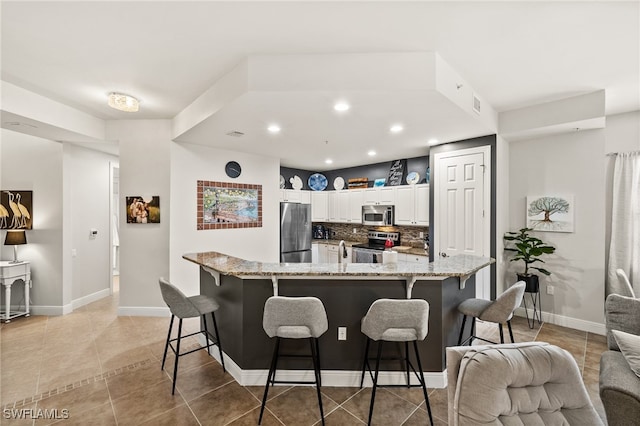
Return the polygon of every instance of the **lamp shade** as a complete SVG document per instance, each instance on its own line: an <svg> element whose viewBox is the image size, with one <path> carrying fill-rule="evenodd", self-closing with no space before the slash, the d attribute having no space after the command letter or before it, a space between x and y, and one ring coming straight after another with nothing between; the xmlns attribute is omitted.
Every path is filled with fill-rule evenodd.
<svg viewBox="0 0 640 426"><path fill-rule="evenodd" d="M27 243L26 236L26 232L23 230L8 230L6 234L4 245L22 245Z"/></svg>

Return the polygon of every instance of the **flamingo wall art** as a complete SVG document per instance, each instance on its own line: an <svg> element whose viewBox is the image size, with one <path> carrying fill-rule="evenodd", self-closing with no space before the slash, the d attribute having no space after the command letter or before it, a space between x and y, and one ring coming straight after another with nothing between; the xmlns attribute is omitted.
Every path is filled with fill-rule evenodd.
<svg viewBox="0 0 640 426"><path fill-rule="evenodd" d="M33 207L33 191L5 190L0 190L0 229L32 229L33 215L32 209Z"/></svg>

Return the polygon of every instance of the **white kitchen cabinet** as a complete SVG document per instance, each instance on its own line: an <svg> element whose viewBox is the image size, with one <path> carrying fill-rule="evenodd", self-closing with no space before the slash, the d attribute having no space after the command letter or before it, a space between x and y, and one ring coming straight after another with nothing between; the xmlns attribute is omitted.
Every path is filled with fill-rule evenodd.
<svg viewBox="0 0 640 426"><path fill-rule="evenodd" d="M395 215L395 224L397 225L429 226L429 184L423 184L421 185L416 185L398 186L396 190Z"/></svg>
<svg viewBox="0 0 640 426"><path fill-rule="evenodd" d="M320 243L312 243L312 263L327 263L329 258L328 248L329 246L328 244Z"/></svg>
<svg viewBox="0 0 640 426"><path fill-rule="evenodd" d="M340 223L352 223L361 224L362 192L361 190L341 190L339 191L330 191L329 193L328 200L329 222Z"/></svg>
<svg viewBox="0 0 640 426"><path fill-rule="evenodd" d="M329 207L329 193L324 191L312 191L310 195L311 195L311 206L312 222L327 222L329 219L329 213L328 215Z"/></svg>
<svg viewBox="0 0 640 426"><path fill-rule="evenodd" d="M338 256L340 255L339 246L337 245L327 245L328 258L327 263L338 263ZM352 263L352 251L351 247L346 247L347 254L347 258L342 258L342 263Z"/></svg>
<svg viewBox="0 0 640 426"><path fill-rule="evenodd" d="M370 188L363 190L363 204L368 205L395 205L396 187L380 187L378 188Z"/></svg>
<svg viewBox="0 0 640 426"><path fill-rule="evenodd" d="M306 191L289 189L280 189L280 202L291 202L307 204L311 204L311 196L310 191Z"/></svg>

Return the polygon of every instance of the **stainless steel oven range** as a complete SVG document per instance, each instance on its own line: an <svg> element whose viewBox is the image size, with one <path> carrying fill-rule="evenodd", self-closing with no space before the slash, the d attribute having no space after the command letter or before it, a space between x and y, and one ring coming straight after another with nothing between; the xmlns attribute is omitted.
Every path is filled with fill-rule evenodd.
<svg viewBox="0 0 640 426"><path fill-rule="evenodd" d="M353 263L383 263L382 256L382 252L386 249L385 244L387 240L391 240L394 246L400 244L400 233L396 232L389 232L369 231L368 236L369 242L365 244L352 245L352 259Z"/></svg>

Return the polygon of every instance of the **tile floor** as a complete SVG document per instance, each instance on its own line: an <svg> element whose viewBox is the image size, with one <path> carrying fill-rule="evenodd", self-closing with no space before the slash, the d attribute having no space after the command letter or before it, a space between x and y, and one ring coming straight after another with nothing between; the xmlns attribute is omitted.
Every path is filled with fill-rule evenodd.
<svg viewBox="0 0 640 426"><path fill-rule="evenodd" d="M168 373L159 369L169 318L117 317L117 293L112 296L85 306L68 315L59 317L35 316L17 319L0 327L1 372L0 377L0 400L3 407L27 417L31 416L40 418L5 419L7 411L0 413L0 425L44 425L53 423L70 425L256 425L263 388L239 386L229 374L223 373L220 365L202 350L181 359L175 396L171 396L171 381ZM513 318L516 341L546 341L567 349L575 358L582 371L585 384L598 412L604 419L604 411L598 395L599 356L606 348L606 339L602 336L548 324L530 330L523 318ZM315 390L308 387L278 387L271 391L263 425L307 425L320 424ZM379 425L425 425L428 419L420 388L382 388L377 395L373 423ZM361 425L367 422L370 389L323 387L322 392L327 425ZM436 425L445 425L447 421L447 395L445 389L432 389L429 394ZM478 325L478 332L489 339L497 339L497 326ZM196 331L200 324L197 320L184 322L188 330ZM188 344L195 347L198 343L192 339Z"/></svg>

